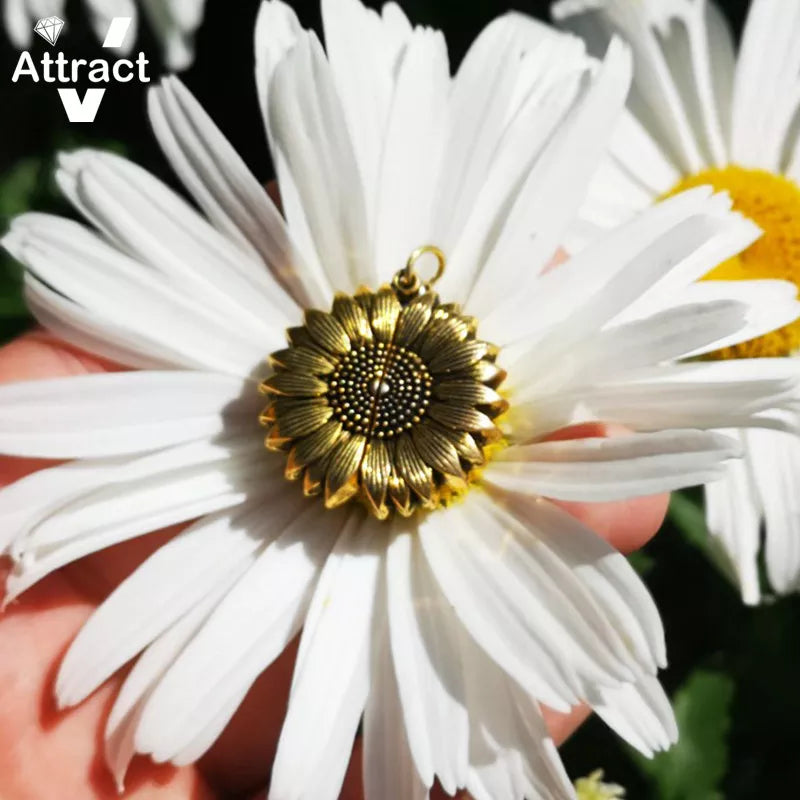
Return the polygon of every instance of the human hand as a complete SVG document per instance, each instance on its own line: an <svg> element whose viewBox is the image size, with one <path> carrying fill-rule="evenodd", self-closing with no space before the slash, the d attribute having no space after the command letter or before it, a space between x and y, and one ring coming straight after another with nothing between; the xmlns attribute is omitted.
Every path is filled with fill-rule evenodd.
<svg viewBox="0 0 800 800"><path fill-rule="evenodd" d="M60 660L67 646L92 611L117 584L178 530L173 528L128 541L82 559L43 579L0 615L0 797L15 800L61 797L95 800L119 796L103 760L103 729L106 715L124 675L118 674L76 709L57 710L52 687ZM265 787L283 721L296 647L294 643L259 677L226 731L208 753L195 766L179 768L155 764L139 756L133 763L126 779L126 797L156 800L205 800L254 794ZM0 349L0 382L40 379L117 369L42 332L32 332ZM666 510L667 496L602 504L560 503L624 553L639 548L658 531ZM556 743L561 744L589 714L584 707L565 715L545 712ZM0 460L0 485L4 485L50 463L38 460L8 458ZM361 784L361 749L357 741L341 797L345 800L363 799ZM555 438L614 434L613 428L593 423L562 431ZM9 567L0 561L0 586Z"/></svg>

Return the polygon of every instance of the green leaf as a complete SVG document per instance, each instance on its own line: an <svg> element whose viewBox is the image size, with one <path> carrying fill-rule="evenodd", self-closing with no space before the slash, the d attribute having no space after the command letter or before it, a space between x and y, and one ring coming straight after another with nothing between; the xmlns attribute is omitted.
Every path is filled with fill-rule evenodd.
<svg viewBox="0 0 800 800"><path fill-rule="evenodd" d="M16 162L0 179L0 217L7 218L23 212L30 209L32 200L41 180L42 166L42 160L38 158L27 158Z"/></svg>
<svg viewBox="0 0 800 800"><path fill-rule="evenodd" d="M635 758L642 772L652 779L658 800L723 800L720 784L726 773L728 762L728 734L730 727L730 712L734 689L734 681L722 673L696 670L674 696L673 703L680 733L679 741L672 749L649 760L636 753Z"/></svg>
<svg viewBox="0 0 800 800"><path fill-rule="evenodd" d="M704 512L700 504L696 502L685 492L673 492L670 499L668 514L669 518L681 532L689 543L701 549L706 550L708 545L708 535Z"/></svg>
<svg viewBox="0 0 800 800"><path fill-rule="evenodd" d="M640 550L629 554L627 558L629 562L640 576L644 577L652 570L655 565L656 561L654 557Z"/></svg>
<svg viewBox="0 0 800 800"><path fill-rule="evenodd" d="M704 511L701 503L693 499L689 491L672 492L669 506L668 517L675 527L680 531L687 542L703 552L707 557L720 571L734 587L738 587L738 580L735 568L728 555L717 538L710 536L706 524Z"/></svg>

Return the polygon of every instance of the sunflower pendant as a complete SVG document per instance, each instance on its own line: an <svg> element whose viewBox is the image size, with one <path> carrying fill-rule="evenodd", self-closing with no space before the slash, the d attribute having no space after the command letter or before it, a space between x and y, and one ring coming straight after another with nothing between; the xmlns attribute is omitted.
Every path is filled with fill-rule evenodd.
<svg viewBox="0 0 800 800"><path fill-rule="evenodd" d="M486 459L486 449L502 437L495 420L508 406L497 390L506 374L496 365L497 347L476 338L477 320L462 314L459 305L443 303L430 287L443 271L444 258L438 249L430 246L415 251L391 283L373 291L362 287L352 296L337 293L330 312L307 310L303 326L288 330L288 347L269 356L275 373L260 385L271 401L261 415L261 422L268 427L267 448L287 454L286 478L302 481L306 495L323 494L326 507L333 508L358 498L377 519L386 520L394 510L404 516L445 505L467 489ZM440 261L435 279L423 284L412 270L417 258L431 252Z"/></svg>

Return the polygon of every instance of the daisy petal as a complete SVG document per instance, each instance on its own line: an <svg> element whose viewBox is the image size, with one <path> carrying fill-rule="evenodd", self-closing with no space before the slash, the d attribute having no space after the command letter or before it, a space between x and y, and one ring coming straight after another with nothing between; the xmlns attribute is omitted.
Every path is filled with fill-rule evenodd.
<svg viewBox="0 0 800 800"><path fill-rule="evenodd" d="M606 438L569 440L510 447L500 453L485 471L483 477L486 482L509 490L572 501L600 502L654 494L700 484L721 477L725 460L742 455L740 446L730 438L713 432L672 430L653 433L645 433Z"/></svg>
<svg viewBox="0 0 800 800"><path fill-rule="evenodd" d="M252 414L259 398L254 390L252 400L246 396L248 384L238 379L210 373L161 371L108 373L6 384L0 388L0 408L3 412L0 427L0 451L10 455L49 458L85 458L137 453L223 434L225 421Z"/></svg>
<svg viewBox="0 0 800 800"><path fill-rule="evenodd" d="M126 348L138 355L165 360L178 366L245 376L263 359L264 346L282 341L282 328L254 331L246 326L231 326L227 315L175 286L164 276L122 253L95 233L73 221L45 214L29 213L16 218L1 242L41 283L78 306L99 332L110 330L113 340L122 338ZM48 302L48 309L59 313L66 300L59 305Z"/></svg>
<svg viewBox="0 0 800 800"><path fill-rule="evenodd" d="M781 432L754 430L746 433L745 438L752 465L752 475L760 496L766 528L765 545L765 559L770 584L782 595L800 589L800 506L796 490L800 476L800 447L795 437Z"/></svg>
<svg viewBox="0 0 800 800"><path fill-rule="evenodd" d="M397 80L396 70L412 32L411 26L401 9L392 3L384 5L382 15L365 7L357 0L322 0L321 7L325 38L325 48L339 94L362 180L369 231L374 231L378 192L381 186L380 169L386 134L386 127Z"/></svg>
<svg viewBox="0 0 800 800"><path fill-rule="evenodd" d="M24 298L30 311L39 323L65 342L115 363L142 370L173 368L189 365L185 359L165 346L149 341L142 335L126 329L109 319L103 319L67 297L54 291L30 272L24 274Z"/></svg>
<svg viewBox="0 0 800 800"><path fill-rule="evenodd" d="M382 547L376 540L373 520L353 515L325 565L314 594L301 639L287 713L273 766L269 795L270 800L298 800L305 797L333 800L339 795L353 741L368 694L373 609L383 563Z"/></svg>
<svg viewBox="0 0 800 800"><path fill-rule="evenodd" d="M256 22L254 35L255 73L258 98L266 130L269 131L269 96L275 69L286 54L295 44L302 30L295 11L287 4L281 0L261 0Z"/></svg>
<svg viewBox="0 0 800 800"><path fill-rule="evenodd" d="M60 154L56 178L60 187L74 205L122 250L178 283L186 293L213 309L225 309L239 319L241 325L268 336L271 326L265 320L265 311L271 314L272 324L280 329L293 322L284 305L274 303L268 293L258 287L250 276L261 267L236 245L219 233L182 198L145 170L124 158L105 152L89 150Z"/></svg>
<svg viewBox="0 0 800 800"><path fill-rule="evenodd" d="M255 553L263 543L264 514L263 501L246 504L235 512L225 511L211 516L187 529L155 552L104 601L81 630L64 657L56 681L55 691L60 707L68 707L81 702L111 675L198 603L220 583L227 583L228 574L241 572L241 565L255 559Z"/></svg>
<svg viewBox="0 0 800 800"><path fill-rule="evenodd" d="M604 62L585 94L566 121L559 135L551 140L527 177L524 186L508 215L500 237L470 293L468 310L488 321L492 314L503 314L508 297L507 286L530 281L530 274L536 275L553 256L583 199L586 183L596 168L598 157L607 143L624 103L631 72L630 52L616 39L610 46Z"/></svg>
<svg viewBox="0 0 800 800"><path fill-rule="evenodd" d="M438 286L443 294L463 303L502 233L508 212L525 184L526 179L557 128L581 97L581 86L591 66L582 42L574 37L559 34L549 27L513 12L492 25L466 56L455 79L463 88L453 98L450 124L453 131L446 149L455 169L475 188L476 194L469 198L472 207L462 210L461 216L443 200L437 203L436 241L440 241L448 257L447 269ZM515 83L505 113L495 119L480 110L480 102L492 104L508 94L504 81L512 78L504 70L505 64L514 65ZM443 191L458 192L458 203L467 203L466 186L459 177L452 177L442 168ZM491 148L489 163L463 149L473 142L483 148ZM468 77L480 73L481 86L467 86ZM454 161L459 155L467 159L466 163ZM513 35L510 42L503 44L509 33Z"/></svg>
<svg viewBox="0 0 800 800"><path fill-rule="evenodd" d="M634 747L647 757L651 757L657 752L668 749L678 740L678 729L670 703L657 679L650 676L644 676L635 684L625 684L614 689L601 688L598 692L598 697L590 699L592 709L618 734Z"/></svg>
<svg viewBox="0 0 800 800"><path fill-rule="evenodd" d="M688 303L655 313L643 319L606 328L581 347L565 353L561 360L550 369L536 388L536 393L555 393L570 386L617 380L634 371L687 356L699 350L712 349L714 344L744 329L748 306L741 302L722 300L703 303Z"/></svg>
<svg viewBox="0 0 800 800"><path fill-rule="evenodd" d="M374 254L379 280L388 280L392 274L402 267L415 249L432 240L432 219L446 130L449 84L449 70L445 42L441 32L418 29L410 38L399 65L391 109L388 121L381 164L375 224Z"/></svg>
<svg viewBox="0 0 800 800"><path fill-rule="evenodd" d="M269 196L194 97L176 77L168 77L148 94L149 116L160 145L183 183L218 230L240 245L249 256L241 261L247 278L276 305L299 317L300 312L291 299L304 308L324 302L325 296L312 285L304 285L307 272L292 242L285 223ZM262 260L269 266L269 272L262 267Z"/></svg>
<svg viewBox="0 0 800 800"><path fill-rule="evenodd" d="M606 643L612 646L620 657L634 656L635 664L649 672L655 672L656 667L666 667L666 647L663 626L651 595L626 558L605 541L569 514L553 504L521 495L502 492L500 496L509 509L535 533L537 539L555 554L554 564L560 563L559 571L566 576L559 579L564 587L577 580L590 597L587 606L576 606ZM570 588L570 596L574 602L581 600L577 588ZM559 573L551 568L553 576Z"/></svg>
<svg viewBox="0 0 800 800"><path fill-rule="evenodd" d="M322 281L326 276L330 284L340 289L354 288L362 283L375 284L374 267L369 253L364 200L357 164L330 67L314 34L303 32L294 47L277 66L270 89L269 127L277 160L279 185L285 188L287 174L297 196L284 196L284 209L291 231L307 229L312 239L303 247L310 271ZM297 218L302 218L298 229Z"/></svg>
<svg viewBox="0 0 800 800"><path fill-rule="evenodd" d="M638 431L655 431L665 429L750 427L761 426L785 430L798 430L796 368L789 358L697 362L643 370L617 382L583 386L538 396L534 403L521 403L512 407L509 420L519 441L529 441L571 424L588 421L615 422Z"/></svg>
<svg viewBox="0 0 800 800"><path fill-rule="evenodd" d="M671 153L683 171L696 172L702 165L702 157L697 139L697 132L692 125L676 81L684 76L672 73L670 60L667 56L672 54L669 41L663 36L673 18L681 19L681 11L684 5L680 0L661 0L656 3L632 4L622 0L558 0L551 9L554 19L568 29L585 36L593 53L600 52L611 35L619 35L628 41L633 51L636 67L634 87L629 104L640 119L652 120L652 130L658 132L665 150Z"/></svg>
<svg viewBox="0 0 800 800"><path fill-rule="evenodd" d="M539 705L515 684L463 631L460 637L471 713L470 770L467 787L474 800L518 800L523 797L533 800L574 800L574 791L547 730Z"/></svg>
<svg viewBox="0 0 800 800"><path fill-rule="evenodd" d="M105 759L115 779L119 792L124 791L124 779L129 765L136 752L135 741L136 730L145 704L155 686L178 655L195 634L221 599L239 577L241 572L234 571L202 600L150 644L134 664L121 687L107 720L104 738Z"/></svg>
<svg viewBox="0 0 800 800"><path fill-rule="evenodd" d="M524 584L515 573L515 564L485 540L486 530L495 531L500 538L508 534L497 526L486 526L473 517L477 504L468 496L467 502L451 507L445 521L438 520L436 515L428 516L420 526L419 536L427 560L444 594L453 606L462 623L481 647L532 694L555 709L566 711L575 703L580 692L579 680L563 649L559 650L556 641L563 646L570 642L570 657L576 654L576 648L553 615L558 611L551 602L542 607L542 598L532 599L530 591L538 587L530 582ZM533 626L525 611L532 603L541 609L541 619Z"/></svg>
<svg viewBox="0 0 800 800"><path fill-rule="evenodd" d="M238 705L234 698L241 699L260 673L280 654L299 629L319 570L335 539L336 525L344 522L341 516L333 518L334 526L331 530L321 530L322 520L331 521L329 514L320 506L307 504L300 492L278 492L264 511L264 529L272 540L245 574L221 602L201 629L176 660L154 691L145 708L136 738L137 750L150 753L159 761L172 759L194 745L198 735L210 728L219 732ZM315 530L318 535L308 540L309 530Z"/></svg>
<svg viewBox="0 0 800 800"><path fill-rule="evenodd" d="M758 554L761 537L760 499L750 471L744 462L737 461L728 465L720 480L709 482L705 487L706 523L711 537L712 552L716 557L716 562L740 589L743 601L749 605L756 605L760 600L761 592L758 571ZM741 439L741 432L730 431L729 435ZM770 464L774 464L774 454L770 453Z"/></svg>
<svg viewBox="0 0 800 800"><path fill-rule="evenodd" d="M70 472L71 481L46 503L35 502L35 511L22 519L11 550L17 562L6 586L6 600L11 599L57 568L87 554L165 526L188 521L201 515L236 506L247 500L269 472L262 449L249 446L236 448L201 442L172 448L116 467L90 462L85 473L79 468ZM35 475L25 479L27 490L50 482ZM71 465L56 469L67 471Z"/></svg>
<svg viewBox="0 0 800 800"><path fill-rule="evenodd" d="M428 791L418 773L410 752L399 694L395 666L391 651L385 619L379 614L386 609L379 608L375 622L373 662L370 689L364 714L364 741L363 758L364 792L365 800L428 800Z"/></svg>
<svg viewBox="0 0 800 800"><path fill-rule="evenodd" d="M789 281L768 279L743 281L727 280L704 280L687 286L673 297L665 299L665 308L675 308L686 303L708 302L726 300L744 304L745 312L744 326L732 334L687 353L686 358L704 354L761 336L795 321L800 314L800 303L797 296L797 287Z"/></svg>
<svg viewBox="0 0 800 800"><path fill-rule="evenodd" d="M452 609L439 591L421 552L416 534L398 530L390 543L387 556L388 608L392 650L399 688L403 718L416 768L426 786L430 788L436 775L447 793L452 794L465 784L468 758L468 720L463 698L464 691L457 637L458 621Z"/></svg>
<svg viewBox="0 0 800 800"><path fill-rule="evenodd" d="M736 162L747 167L756 167L775 172L780 169L785 139L800 101L800 53L796 45L800 32L800 7L777 0L761 0L751 3L739 50L733 89L731 158Z"/></svg>

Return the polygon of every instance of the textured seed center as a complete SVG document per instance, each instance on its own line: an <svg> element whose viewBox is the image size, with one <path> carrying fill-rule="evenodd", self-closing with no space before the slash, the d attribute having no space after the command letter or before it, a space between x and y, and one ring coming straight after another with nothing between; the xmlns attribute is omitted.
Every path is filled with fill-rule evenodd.
<svg viewBox="0 0 800 800"><path fill-rule="evenodd" d="M411 428L420 422L430 402L432 385L431 375L419 356L403 347L390 344L364 344L341 357L329 382L328 398L336 416L346 430L369 437L392 438Z"/></svg>
<svg viewBox="0 0 800 800"><path fill-rule="evenodd" d="M386 519L395 512L407 517L419 510L435 510L453 501L472 486L489 456L499 444L501 433L495 422L508 405L497 390L506 373L495 363L497 348L476 338L477 322L429 291L412 295L387 285L373 292L362 288L355 296L337 295L330 312L311 309L304 314L304 324L288 331L288 347L269 356L274 372L260 387L271 398L260 419L269 429L266 446L286 456L285 476L291 480L302 480L305 494L322 496L328 509L358 498L375 518Z"/></svg>
<svg viewBox="0 0 800 800"><path fill-rule="evenodd" d="M709 280L783 279L793 282L800 289L800 187L788 178L770 172L731 165L726 167L706 170L684 178L669 192L667 197L700 185L711 185L716 190L729 192L735 209L754 221L765 233L743 252L722 263L704 277ZM794 355L800 348L800 319L760 337L715 352L711 358L744 358Z"/></svg>

